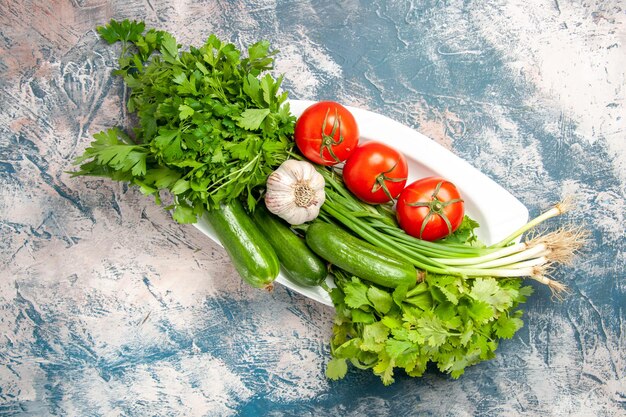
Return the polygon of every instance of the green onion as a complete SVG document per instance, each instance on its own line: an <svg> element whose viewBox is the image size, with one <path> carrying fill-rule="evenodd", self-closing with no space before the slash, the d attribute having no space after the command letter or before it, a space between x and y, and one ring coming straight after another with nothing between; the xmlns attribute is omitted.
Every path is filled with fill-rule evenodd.
<svg viewBox="0 0 626 417"><path fill-rule="evenodd" d="M533 219L496 244L486 246L452 243L443 241L429 242L408 235L397 224L393 210L389 205L374 206L361 202L345 187L338 173L328 168L318 166L318 170L326 179L326 200L321 209L322 218L328 221L338 222L358 236L376 246L390 250L411 263L417 268L431 273L461 276L466 278L481 277L527 277L549 286L557 298L562 293L567 291L567 287L547 276L552 264L570 262L574 254L583 244L586 238L586 233L579 229L562 228L556 231L535 237L527 241L515 243L518 238L546 220L564 213L570 207L567 201L560 203Z"/></svg>

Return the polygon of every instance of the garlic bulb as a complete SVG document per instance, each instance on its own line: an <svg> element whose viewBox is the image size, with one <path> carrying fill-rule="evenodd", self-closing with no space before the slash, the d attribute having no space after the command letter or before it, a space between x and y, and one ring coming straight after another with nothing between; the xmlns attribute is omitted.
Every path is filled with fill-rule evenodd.
<svg viewBox="0 0 626 417"><path fill-rule="evenodd" d="M293 225L301 224L314 219L318 216L320 208L326 199L324 190L325 184L324 178L318 173L313 165L305 161L287 160L278 167L268 178L266 185L265 203L268 210Z"/></svg>

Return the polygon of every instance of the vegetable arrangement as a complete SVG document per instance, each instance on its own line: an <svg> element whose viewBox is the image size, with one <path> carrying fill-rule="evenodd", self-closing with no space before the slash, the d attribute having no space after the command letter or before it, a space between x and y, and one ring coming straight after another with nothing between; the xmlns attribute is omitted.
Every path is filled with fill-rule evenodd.
<svg viewBox="0 0 626 417"><path fill-rule="evenodd" d="M331 344L332 360L328 363L327 376L338 379L346 374L348 361L360 369L371 368L387 385L393 382L394 368L401 368L410 376L421 376L429 362L435 363L440 370L457 379L468 366L493 357L500 338L511 338L522 326L522 311L516 308L533 292L531 287L522 285L522 277L528 277L549 286L557 298L568 290L564 285L546 276L551 263L569 261L573 253L584 242L584 233L574 229L562 229L518 243L511 243L526 230L562 212L566 207L560 205L537 217L502 241L487 247L478 242L473 230L479 225L466 216L457 229L443 240L432 242L410 236L399 229L389 208L364 204L349 194L338 179L327 173L327 200L320 216L330 222L338 222L361 238L361 247L368 245L388 252L420 272L415 282L408 284L399 279L392 281L380 280L391 275L386 270L379 275L379 266L363 261L357 265L341 264L312 245L313 249L338 267L333 269L336 287L330 293L337 311Z"/></svg>
<svg viewBox="0 0 626 417"><path fill-rule="evenodd" d="M281 269L288 279L302 286L321 286L328 290L336 310L327 376L333 380L345 376L349 363L360 369L371 369L386 384L393 383L396 368L411 376L422 376L430 362L457 379L466 367L493 357L500 338L511 338L523 324L519 307L533 291L521 281L528 277L548 286L558 298L568 289L547 276L552 264L569 261L584 242L585 234L578 229L566 228L521 241L521 237L542 222L565 211L568 206L559 204L494 245L486 246L476 238L475 229L480 225L466 215L462 193L451 181L440 177L422 178L406 186L409 171L403 154L383 143L372 141L360 143L358 123L347 108L333 101L318 102L306 109L297 119L291 114L286 93L279 91L282 77L271 77L274 53L267 42L259 42L249 47L245 58L237 48L211 35L203 46L183 51L169 33L145 28L143 23L125 20L97 28L106 42L123 44L116 72L130 89L127 107L139 120L130 136L117 127L94 135L94 141L75 162L81 167L72 175L102 176L134 184L161 204L161 191L167 191L174 202L166 206L176 221L187 224L202 219L211 225L242 279L254 287L270 289ZM334 286L328 287L325 280L330 274Z"/></svg>

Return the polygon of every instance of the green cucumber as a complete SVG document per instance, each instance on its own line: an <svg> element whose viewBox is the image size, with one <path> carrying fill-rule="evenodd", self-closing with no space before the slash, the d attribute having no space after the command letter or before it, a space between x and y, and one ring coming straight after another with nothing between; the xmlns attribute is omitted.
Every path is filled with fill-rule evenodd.
<svg viewBox="0 0 626 417"><path fill-rule="evenodd" d="M306 242L311 249L324 259L342 269L360 278L385 287L395 288L401 285L413 286L417 282L418 274L413 265L398 257L390 251L376 247L365 241L350 234L340 227L329 223L316 221L308 227L306 234Z"/></svg>
<svg viewBox="0 0 626 417"><path fill-rule="evenodd" d="M226 205L222 204L219 209L215 209L207 212L205 217L214 230L221 243L229 256L240 276L253 287L270 289L280 270L279 260L273 248L245 210L240 201L235 199Z"/></svg>
<svg viewBox="0 0 626 417"><path fill-rule="evenodd" d="M309 248L304 240L291 231L290 227L286 223L276 216L270 213L264 205L260 205L256 208L252 218L263 233L275 251L282 266L287 278L298 284L306 286L313 286L318 285L325 279L328 274L326 263L321 259Z"/></svg>

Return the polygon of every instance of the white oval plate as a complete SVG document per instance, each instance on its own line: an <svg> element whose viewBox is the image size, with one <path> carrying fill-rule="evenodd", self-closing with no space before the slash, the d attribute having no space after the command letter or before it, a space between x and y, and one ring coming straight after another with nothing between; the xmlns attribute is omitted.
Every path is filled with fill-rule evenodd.
<svg viewBox="0 0 626 417"><path fill-rule="evenodd" d="M487 244L494 243L504 238L528 221L528 210L520 201L492 180L465 161L424 135L408 127L379 114L358 108L348 107L354 116L359 127L361 141L375 140L386 143L404 154L407 159L409 170L407 185L420 178L433 175L439 175L453 182L459 190L465 202L466 213L480 224L476 235ZM332 306L332 302L327 292L320 287L305 287L289 281L282 272L275 281L297 292L326 305ZM213 240L221 245L210 225L203 218L193 225ZM297 117L315 101L290 100L291 111ZM330 277L326 280L331 285Z"/></svg>

